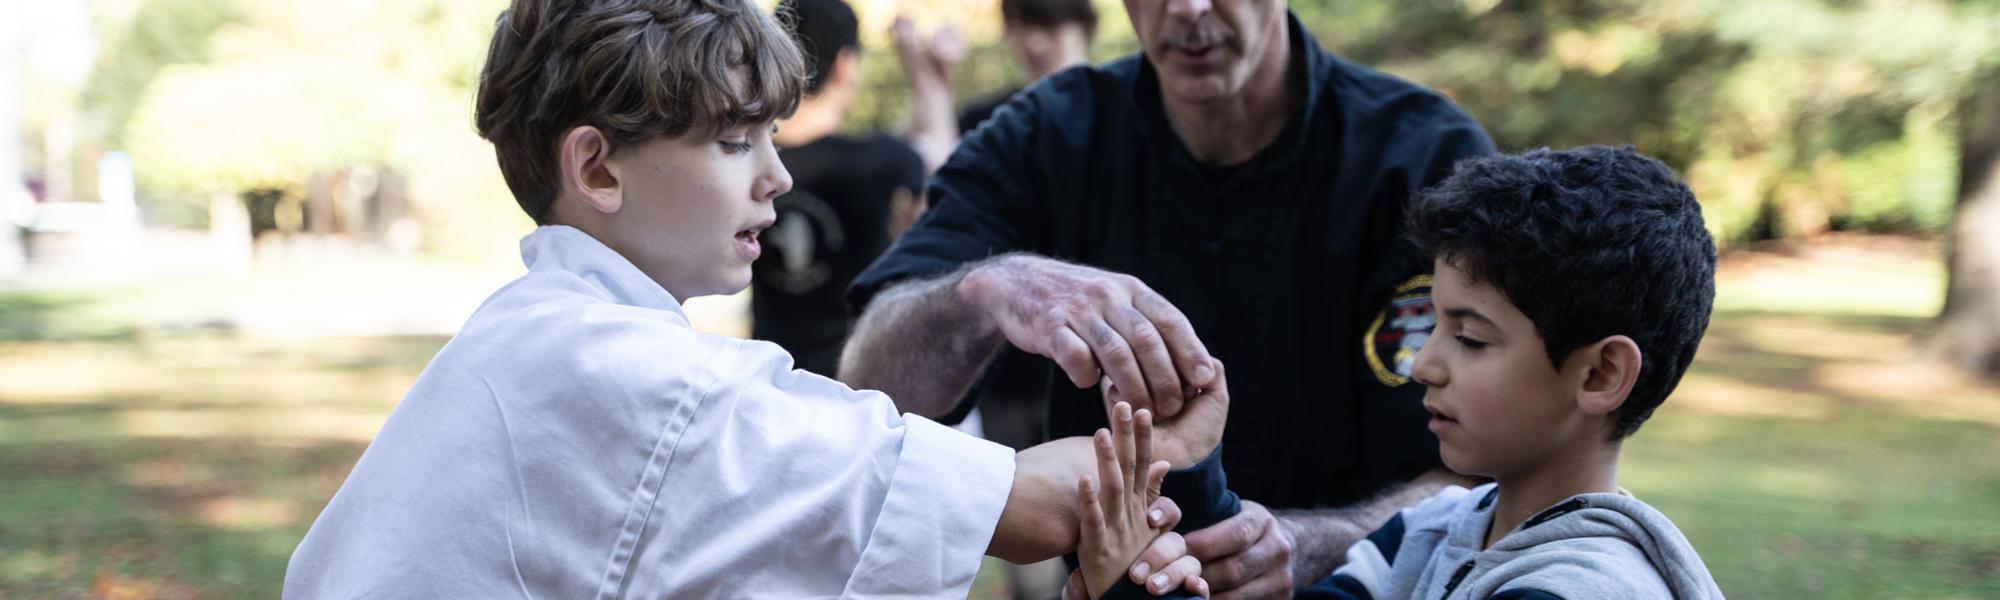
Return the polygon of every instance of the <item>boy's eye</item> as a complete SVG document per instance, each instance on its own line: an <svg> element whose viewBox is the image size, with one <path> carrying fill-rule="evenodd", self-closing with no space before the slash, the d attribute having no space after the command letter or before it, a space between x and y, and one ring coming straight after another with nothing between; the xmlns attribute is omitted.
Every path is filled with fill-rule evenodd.
<svg viewBox="0 0 2000 600"><path fill-rule="evenodd" d="M1486 347L1489 343L1469 338L1463 335L1456 335L1455 338L1462 344L1468 348L1476 350Z"/></svg>
<svg viewBox="0 0 2000 600"><path fill-rule="evenodd" d="M747 152L751 149L751 145L746 141L742 141L720 140L719 143L726 154L739 154Z"/></svg>

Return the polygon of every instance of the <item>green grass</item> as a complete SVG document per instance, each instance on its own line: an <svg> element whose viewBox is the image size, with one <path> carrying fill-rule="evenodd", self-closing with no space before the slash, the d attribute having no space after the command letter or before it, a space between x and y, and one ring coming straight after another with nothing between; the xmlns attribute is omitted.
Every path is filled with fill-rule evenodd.
<svg viewBox="0 0 2000 600"><path fill-rule="evenodd" d="M290 552L365 447L365 442L444 339L440 337L280 340L234 337L224 328L160 328L159 321L198 322L220 313L197 284L175 284L110 292L0 292L0 597L276 597ZM2000 387L1912 362L1943 281L1931 255L1891 255L1859 263L1809 260L1724 269L1719 309L1696 365L1680 390L1627 446L1621 478L1628 488L1675 518L1732 598L2000 598ZM973 596L1006 597L997 561L988 561Z"/></svg>

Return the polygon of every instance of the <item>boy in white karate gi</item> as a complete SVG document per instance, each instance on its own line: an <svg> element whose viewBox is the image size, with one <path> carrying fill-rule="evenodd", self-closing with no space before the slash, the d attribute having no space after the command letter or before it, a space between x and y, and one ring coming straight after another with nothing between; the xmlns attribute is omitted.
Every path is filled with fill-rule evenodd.
<svg viewBox="0 0 2000 600"><path fill-rule="evenodd" d="M792 184L770 141L774 126L799 100L804 67L787 33L747 0L517 0L499 18L478 88L476 127L492 143L514 198L541 226L520 242L528 273L491 296L432 362L384 426L290 560L286 597L560 598L965 596L984 554L1027 562L1073 550L1079 539L1077 484L1097 469L1088 438L1063 439L1018 453L916 417L903 417L887 397L794 369L777 345L700 334L690 328L680 300L744 289L760 249L756 236L773 222L772 200ZM1123 485L1093 517L1092 564L1129 560L1178 518L1171 503L1152 504L1163 467L1127 463L1120 472L1148 485ZM1227 392L1218 385L1150 432L1156 459L1186 467L1215 451L1226 412ZM1178 582L1200 591L1199 565L1189 557L1166 566ZM1131 522L1137 510L1148 527L1101 527Z"/></svg>

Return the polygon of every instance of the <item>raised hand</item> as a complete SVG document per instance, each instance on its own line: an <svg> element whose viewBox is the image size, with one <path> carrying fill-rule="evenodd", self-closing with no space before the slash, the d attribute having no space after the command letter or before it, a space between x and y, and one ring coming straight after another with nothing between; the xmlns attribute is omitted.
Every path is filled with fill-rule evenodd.
<svg viewBox="0 0 2000 600"><path fill-rule="evenodd" d="M1153 461L1150 441L1153 431L1151 412L1143 409L1135 413L1129 403L1119 402L1111 409L1111 430L1099 429L1093 438L1098 474L1095 478L1087 475L1079 479L1080 531L1078 553L1084 585L1092 598L1101 597L1161 534L1148 517L1149 510L1160 495L1160 485L1168 469L1166 461ZM1192 557L1182 556L1183 560L1192 563Z"/></svg>

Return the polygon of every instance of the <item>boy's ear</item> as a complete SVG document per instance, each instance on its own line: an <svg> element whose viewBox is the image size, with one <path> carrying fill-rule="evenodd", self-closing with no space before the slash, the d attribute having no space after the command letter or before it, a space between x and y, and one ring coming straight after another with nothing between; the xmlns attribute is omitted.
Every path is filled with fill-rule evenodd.
<svg viewBox="0 0 2000 600"><path fill-rule="evenodd" d="M1626 399L1636 382L1643 360L1640 349L1632 339L1623 335L1613 335L1578 350L1577 360L1583 361L1582 381L1577 392L1578 409L1590 415L1604 415L1616 410Z"/></svg>
<svg viewBox="0 0 2000 600"><path fill-rule="evenodd" d="M614 165L610 162L611 147L608 138L597 128L585 125L572 128L564 135L559 149L560 175L564 189L592 209L607 214L617 212L622 205L622 189Z"/></svg>

